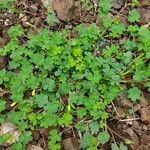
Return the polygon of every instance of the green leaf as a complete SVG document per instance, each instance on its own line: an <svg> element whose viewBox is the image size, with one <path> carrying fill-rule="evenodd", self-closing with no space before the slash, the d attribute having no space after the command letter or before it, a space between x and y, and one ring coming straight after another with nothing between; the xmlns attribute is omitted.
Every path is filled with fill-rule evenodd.
<svg viewBox="0 0 150 150"><path fill-rule="evenodd" d="M77 115L79 119L81 119L87 114L86 109L82 108L79 108L77 111Z"/></svg>
<svg viewBox="0 0 150 150"><path fill-rule="evenodd" d="M111 26L112 22L112 20L109 15L104 15L100 14L100 16L101 16L104 27L108 28L109 27Z"/></svg>
<svg viewBox="0 0 150 150"><path fill-rule="evenodd" d="M59 21L54 12L49 12L46 19L47 22L50 26L56 24L54 23L59 23Z"/></svg>
<svg viewBox="0 0 150 150"><path fill-rule="evenodd" d="M120 23L115 23L117 24L112 24L109 30L111 31L110 36L112 36L114 38L119 37L122 33L123 35L124 30L125 32L125 28L124 24Z"/></svg>
<svg viewBox="0 0 150 150"><path fill-rule="evenodd" d="M122 142L120 145L120 150L128 150L127 146L125 146Z"/></svg>
<svg viewBox="0 0 150 150"><path fill-rule="evenodd" d="M9 36L12 38L16 38L22 35L23 34L23 30L21 26L19 25L15 25L17 26L12 26L8 31Z"/></svg>
<svg viewBox="0 0 150 150"><path fill-rule="evenodd" d="M30 55L32 56L31 59L32 62L37 65L40 66L44 63L45 59L44 61L44 56L40 54L37 53L37 54Z"/></svg>
<svg viewBox="0 0 150 150"><path fill-rule="evenodd" d="M114 150L120 150L120 149L116 143L114 143L111 145L111 149Z"/></svg>
<svg viewBox="0 0 150 150"><path fill-rule="evenodd" d="M5 9L10 11L14 9L13 6L13 2L14 4L15 0L1 0L0 3L0 10L1 10Z"/></svg>
<svg viewBox="0 0 150 150"><path fill-rule="evenodd" d="M19 142L17 142L12 145L12 150L20 149L24 150L23 147L23 145Z"/></svg>
<svg viewBox="0 0 150 150"><path fill-rule="evenodd" d="M133 9L129 11L128 21L132 23L134 22L138 22L140 18L140 16L136 9Z"/></svg>
<svg viewBox="0 0 150 150"><path fill-rule="evenodd" d="M32 132L30 131L24 131L19 138L19 140L17 144L17 148L18 146L21 147L21 144L22 144L22 148L24 148L25 150L26 145L33 139L32 134ZM20 144L18 143L22 143Z"/></svg>
<svg viewBox="0 0 150 150"><path fill-rule="evenodd" d="M5 108L6 102L0 99L0 113L5 110Z"/></svg>
<svg viewBox="0 0 150 150"><path fill-rule="evenodd" d="M128 91L128 98L132 99L130 100L134 102L140 99L141 95L141 92L138 87L132 87L134 88L130 88Z"/></svg>
<svg viewBox="0 0 150 150"><path fill-rule="evenodd" d="M60 150L61 149L61 145L57 142L60 142L61 138L61 133L60 135L56 129L53 130L51 130L49 134L49 138L48 136L49 142L48 143L49 149L54 150Z"/></svg>
<svg viewBox="0 0 150 150"><path fill-rule="evenodd" d="M104 144L110 140L110 135L106 132L100 132L98 135L98 141L102 144Z"/></svg>
<svg viewBox="0 0 150 150"><path fill-rule="evenodd" d="M132 0L131 6L133 7L138 6L139 2L138 0Z"/></svg>
<svg viewBox="0 0 150 150"><path fill-rule="evenodd" d="M82 123L79 123L75 126L77 130L83 133L86 131L87 125Z"/></svg>
<svg viewBox="0 0 150 150"><path fill-rule="evenodd" d="M37 119L36 114L32 113L28 115L28 117L30 121L34 126L37 125Z"/></svg>
<svg viewBox="0 0 150 150"><path fill-rule="evenodd" d="M43 94L39 94L37 95L36 96L35 101L39 108L43 108L44 106L48 104L48 96Z"/></svg>
<svg viewBox="0 0 150 150"><path fill-rule="evenodd" d="M109 12L110 9L112 5L111 4L111 0L106 0L108 1L104 0L100 0L100 3L99 1L101 8L102 12L106 13Z"/></svg>
<svg viewBox="0 0 150 150"><path fill-rule="evenodd" d="M111 147L112 150L128 150L128 149L121 141L121 144L119 146L115 143L112 144Z"/></svg>
<svg viewBox="0 0 150 150"><path fill-rule="evenodd" d="M61 148L61 144L57 143L52 143L51 140L48 144L49 148L49 150L60 150Z"/></svg>
<svg viewBox="0 0 150 150"><path fill-rule="evenodd" d="M58 112L59 108L61 107L61 103L60 105L59 101L55 101L57 100L47 103L44 107L44 111L45 110L50 113L54 113ZM54 107L51 107L52 106Z"/></svg>
<svg viewBox="0 0 150 150"><path fill-rule="evenodd" d="M73 116L69 113L64 113L64 114L61 118L60 117L58 121L59 125L64 125L68 127L72 124L72 122Z"/></svg>
<svg viewBox="0 0 150 150"><path fill-rule="evenodd" d="M53 79L47 78L46 78L44 82L43 80L43 88L44 90L48 90L50 92L54 91L55 85L55 81Z"/></svg>
<svg viewBox="0 0 150 150"><path fill-rule="evenodd" d="M83 149L87 148L90 144L92 140L93 136L89 133L85 133L83 136L83 137L80 141L80 145Z"/></svg>
<svg viewBox="0 0 150 150"><path fill-rule="evenodd" d="M132 40L132 41L128 39L124 42L124 48L127 50L131 51L135 48L136 48L137 45L135 41Z"/></svg>
<svg viewBox="0 0 150 150"><path fill-rule="evenodd" d="M50 131L48 139L53 143L55 143L60 142L61 138L61 133L60 135L56 129Z"/></svg>
<svg viewBox="0 0 150 150"><path fill-rule="evenodd" d="M43 115L41 121L41 125L40 123L41 127L42 127L46 128L54 126L54 128L57 124L58 116L56 114L50 113L43 113Z"/></svg>
<svg viewBox="0 0 150 150"><path fill-rule="evenodd" d="M90 123L89 126L92 133L98 133L100 128L100 123L99 125L98 121L94 121Z"/></svg>

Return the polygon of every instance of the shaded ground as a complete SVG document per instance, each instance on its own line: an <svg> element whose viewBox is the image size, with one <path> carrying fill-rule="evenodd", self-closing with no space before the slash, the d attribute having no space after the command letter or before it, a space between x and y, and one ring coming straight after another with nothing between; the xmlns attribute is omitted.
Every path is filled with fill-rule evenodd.
<svg viewBox="0 0 150 150"><path fill-rule="evenodd" d="M59 23L55 23L53 26L49 26L46 21L47 14L42 2L38 1L35 2L31 0L19 0L19 2L15 4L19 11L20 16L5 12L0 12L0 35L2 39L0 43L1 47L5 45L9 40L7 33L7 29L11 26L15 24L21 24L27 33L30 32L34 33L38 32L38 28L44 27L48 28L52 30L60 30L64 28L70 30L72 34L70 35L75 36L74 29L75 26L81 23L87 24L92 23L100 24L101 20L97 15L97 5L95 1L91 1L91 8L88 10L82 7L78 1L68 0L61 1L57 0L52 5L50 2L48 7L54 9L59 20ZM150 94L143 89L142 97L140 103L133 103L128 100L124 95L120 96L112 105L108 107L107 111L110 113L110 117L107 121L107 128L111 135L111 141L105 145L104 144L104 149L109 150L111 142L123 142L129 145L129 149L146 150L150 150ZM78 138L80 137L80 134L76 132L73 128L64 129L60 129L63 134L63 139L62 144L65 150L78 150L79 148ZM29 150L36 150L47 149L47 143L48 133L49 129L38 129L33 132L33 142L29 146ZM110 14L113 17L118 17L123 23L127 24L127 20L126 17L128 13L129 8L128 3L130 0L127 2L124 0L113 0L113 7ZM150 0L141 0L139 5L138 10L141 16L140 24L148 27L150 24ZM6 55L6 57L0 57L0 69L7 67L9 59ZM0 96L3 96L8 93L0 88ZM9 146L5 145L0 147L0 149L11 149ZM24 43L26 42L26 37L22 37L20 40ZM43 148L33 146L38 144ZM105 44L107 44L111 41L107 40ZM64 104L65 102L65 98L63 98ZM119 40L122 41L122 39ZM127 85L123 84L125 86Z"/></svg>

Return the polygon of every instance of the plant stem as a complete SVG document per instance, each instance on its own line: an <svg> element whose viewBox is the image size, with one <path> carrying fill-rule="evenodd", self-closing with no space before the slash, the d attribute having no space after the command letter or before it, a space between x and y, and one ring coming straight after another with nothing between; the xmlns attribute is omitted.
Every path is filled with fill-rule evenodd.
<svg viewBox="0 0 150 150"><path fill-rule="evenodd" d="M137 59L142 59L142 58L144 55L144 53L141 53L139 56L134 59L133 60L124 70L120 75L123 76L127 75L129 73L134 69L133 66L131 66ZM131 69L128 70L128 68L130 68L131 67ZM126 70L127 70L127 71L126 72Z"/></svg>

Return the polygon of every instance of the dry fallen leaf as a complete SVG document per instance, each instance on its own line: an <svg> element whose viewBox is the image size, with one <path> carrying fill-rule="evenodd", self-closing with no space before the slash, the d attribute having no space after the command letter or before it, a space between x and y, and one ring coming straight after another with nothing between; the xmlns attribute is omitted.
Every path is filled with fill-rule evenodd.
<svg viewBox="0 0 150 150"><path fill-rule="evenodd" d="M10 136L7 141L8 144L11 144L15 142L16 141L18 141L20 134L18 130L17 129L16 125L12 124L13 123L5 122L7 123L3 123L0 127L0 136L6 135L6 134L10 135Z"/></svg>
<svg viewBox="0 0 150 150"><path fill-rule="evenodd" d="M142 121L148 124L150 124L150 106L149 106L145 108L142 108L141 111L141 117Z"/></svg>
<svg viewBox="0 0 150 150"><path fill-rule="evenodd" d="M44 150L41 146L37 145L29 145L27 150Z"/></svg>
<svg viewBox="0 0 150 150"><path fill-rule="evenodd" d="M76 138L68 138L63 141L63 146L65 150L79 150L80 149L79 146L78 139Z"/></svg>

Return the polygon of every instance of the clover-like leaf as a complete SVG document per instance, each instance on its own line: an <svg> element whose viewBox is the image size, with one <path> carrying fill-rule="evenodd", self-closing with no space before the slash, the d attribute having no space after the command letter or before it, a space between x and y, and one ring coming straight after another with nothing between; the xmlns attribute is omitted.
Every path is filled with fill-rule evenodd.
<svg viewBox="0 0 150 150"><path fill-rule="evenodd" d="M35 101L37 104L39 108L43 108L44 106L48 104L48 96L43 94L40 94L36 95Z"/></svg>
<svg viewBox="0 0 150 150"><path fill-rule="evenodd" d="M140 16L137 10L135 9L133 9L129 11L128 21L132 23L134 22L138 22L140 18Z"/></svg>
<svg viewBox="0 0 150 150"><path fill-rule="evenodd" d="M52 92L54 90L55 86L55 81L53 79L47 78L43 81L43 89L45 90L49 90L47 91Z"/></svg>
<svg viewBox="0 0 150 150"><path fill-rule="evenodd" d="M141 96L141 92L139 88L137 87L132 87L134 88L130 88L128 91L128 98L132 99L130 100L134 102L140 99Z"/></svg>
<svg viewBox="0 0 150 150"><path fill-rule="evenodd" d="M100 132L98 135L98 139L101 144L104 144L109 141L110 137L110 135L106 132Z"/></svg>

